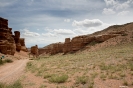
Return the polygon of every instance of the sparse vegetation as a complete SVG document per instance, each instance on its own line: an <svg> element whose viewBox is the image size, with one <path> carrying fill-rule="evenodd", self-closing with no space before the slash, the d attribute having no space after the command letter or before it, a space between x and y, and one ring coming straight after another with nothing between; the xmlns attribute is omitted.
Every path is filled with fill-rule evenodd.
<svg viewBox="0 0 133 88"><path fill-rule="evenodd" d="M0 88L23 88L23 87L20 81L16 81L16 82L12 84L7 84L9 85L1 83L0 84Z"/></svg>
<svg viewBox="0 0 133 88"><path fill-rule="evenodd" d="M105 74L101 74L100 77L102 80L106 80L106 76L107 77Z"/></svg>
<svg viewBox="0 0 133 88"><path fill-rule="evenodd" d="M35 76L40 76L45 79L45 82L51 84L58 83L58 88L66 87L66 84L64 83L69 83L69 82L74 85L69 86L69 88L72 86L75 87L80 87L82 88L83 84L87 85L88 87L89 88L93 88L94 85L97 85L94 80L98 78L99 76L100 80L98 81L102 82L106 80L112 80L123 81L123 84L120 85L130 85L127 83L132 83L127 81L125 83L123 80L130 76L132 79L133 77L133 64L132 66L133 59L132 54L133 50L132 43L130 44L124 45L110 46L112 47L103 48L94 52L89 52L83 51L79 53L63 55L61 54L50 56L46 58L42 57L41 56L39 60L30 61L32 62L27 63L27 70L28 70L35 73L37 75ZM46 85L47 87L49 86L47 85ZM63 75L66 74L68 75ZM64 84L59 84L62 83ZM127 75L128 73L128 77ZM68 77L69 75L69 79Z"/></svg>
<svg viewBox="0 0 133 88"><path fill-rule="evenodd" d="M123 85L128 86L128 82L125 80L124 79Z"/></svg>
<svg viewBox="0 0 133 88"><path fill-rule="evenodd" d="M5 60L0 59L0 65L3 65L5 63L12 63L13 61L14 60L8 59L3 59Z"/></svg>
<svg viewBox="0 0 133 88"><path fill-rule="evenodd" d="M0 65L4 64L3 63L2 59L0 59Z"/></svg>
<svg viewBox="0 0 133 88"><path fill-rule="evenodd" d="M63 83L67 81L68 77L68 75L60 75L54 74L56 75L52 75L49 79L50 82L57 83Z"/></svg>
<svg viewBox="0 0 133 88"><path fill-rule="evenodd" d="M76 83L77 83L80 84L78 83L85 84L86 84L88 80L86 76L80 76L82 77L77 77L76 79Z"/></svg>
<svg viewBox="0 0 133 88"><path fill-rule="evenodd" d="M5 59L4 62L7 63L12 63L14 61L10 59Z"/></svg>

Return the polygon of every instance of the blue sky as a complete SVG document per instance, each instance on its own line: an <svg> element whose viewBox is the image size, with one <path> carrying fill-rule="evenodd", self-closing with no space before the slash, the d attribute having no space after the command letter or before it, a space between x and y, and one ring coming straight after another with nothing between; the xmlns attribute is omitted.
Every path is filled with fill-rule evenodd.
<svg viewBox="0 0 133 88"><path fill-rule="evenodd" d="M118 24L123 24L128 23L133 21L133 0L0 0L0 16L9 20L9 27L13 28L13 32L17 30L21 32L21 37L25 38L25 42L27 47L34 46L32 45L38 44L39 48L47 45L51 43L62 42L64 42L65 38L71 37L69 38L71 38L78 35L83 35L92 33L98 31L102 30L107 27L111 25Z"/></svg>

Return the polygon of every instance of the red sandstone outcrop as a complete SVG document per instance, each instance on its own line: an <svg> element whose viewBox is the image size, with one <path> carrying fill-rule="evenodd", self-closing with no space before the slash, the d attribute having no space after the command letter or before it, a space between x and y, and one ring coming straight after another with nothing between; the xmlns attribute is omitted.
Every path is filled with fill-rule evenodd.
<svg viewBox="0 0 133 88"><path fill-rule="evenodd" d="M12 35L12 28L8 28L8 20L0 17L0 53L14 55L16 50L19 51L21 50L23 46L21 48L20 37L20 32L18 31L13 32L16 34L14 35ZM23 41L22 45L24 45L25 46L24 41ZM26 48L26 47L23 47L25 48Z"/></svg>
<svg viewBox="0 0 133 88"><path fill-rule="evenodd" d="M71 51L71 42L70 38L66 38L65 41L64 45L63 46L63 53L65 54Z"/></svg>
<svg viewBox="0 0 133 88"><path fill-rule="evenodd" d="M4 54L7 54L14 55L14 54L16 50L14 38L12 36L12 31L11 33L12 29L13 28L8 28L8 20L0 17L0 52Z"/></svg>
<svg viewBox="0 0 133 88"><path fill-rule="evenodd" d="M18 51L18 53L21 49L20 38L20 32L18 31L14 31L15 37L14 35L14 39L16 44L16 51Z"/></svg>
<svg viewBox="0 0 133 88"><path fill-rule="evenodd" d="M105 35L99 35L95 37L95 41L99 43L102 42L103 42L109 39L117 36L118 35L112 34L107 34Z"/></svg>
<svg viewBox="0 0 133 88"><path fill-rule="evenodd" d="M34 56L38 57L38 46L36 45L34 46L32 46L30 50L30 53Z"/></svg>
<svg viewBox="0 0 133 88"><path fill-rule="evenodd" d="M25 45L25 39L24 38L20 38L21 50L27 52L28 52L28 50Z"/></svg>
<svg viewBox="0 0 133 88"><path fill-rule="evenodd" d="M52 55L63 52L63 44L61 43L57 43L53 44L53 47L51 49L51 55Z"/></svg>

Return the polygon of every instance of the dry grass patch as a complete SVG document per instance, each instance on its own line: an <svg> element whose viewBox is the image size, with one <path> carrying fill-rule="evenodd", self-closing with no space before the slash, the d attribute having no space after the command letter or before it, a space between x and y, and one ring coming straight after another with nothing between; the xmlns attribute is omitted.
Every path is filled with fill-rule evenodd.
<svg viewBox="0 0 133 88"><path fill-rule="evenodd" d="M36 74L36 76L39 76L45 79L48 85L45 85L48 87L50 84L59 83L58 85L59 88L63 85L65 88L67 84L70 83L69 87L73 86L73 87L77 88L76 87L75 81L80 87L84 87L81 85L84 84L88 85L88 88L93 88L93 85L96 85L94 81L96 78L100 78L101 79L100 82L105 81L110 79L115 80L119 80L120 82L124 81L122 79L129 77L133 78L132 74L133 70L133 53L132 55L133 50L132 43L130 44L126 44L108 47L106 48L102 48L101 50L93 51L84 51L73 54L69 54L65 55L60 54L52 56L50 56L46 58L44 56L39 59L40 60L35 60L28 63L27 64L27 70L32 72ZM68 80L69 78L70 82L66 80ZM91 83L90 84L90 85L87 84ZM123 73L126 72L128 73ZM113 84L112 87L113 88Z"/></svg>

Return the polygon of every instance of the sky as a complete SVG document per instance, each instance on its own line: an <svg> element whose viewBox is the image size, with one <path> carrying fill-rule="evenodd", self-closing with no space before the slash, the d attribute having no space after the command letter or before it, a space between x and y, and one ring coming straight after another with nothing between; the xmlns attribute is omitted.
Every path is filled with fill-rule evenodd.
<svg viewBox="0 0 133 88"><path fill-rule="evenodd" d="M12 28L12 31L20 31L21 35L21 38L25 38L25 43L28 48L37 44L39 47L43 47L47 45L52 43L63 42L65 41L65 38L71 38L80 35L90 34L104 29L112 25L119 25L131 22L133 22L133 0L0 0L0 17L2 17L6 19L8 19L8 26Z"/></svg>

